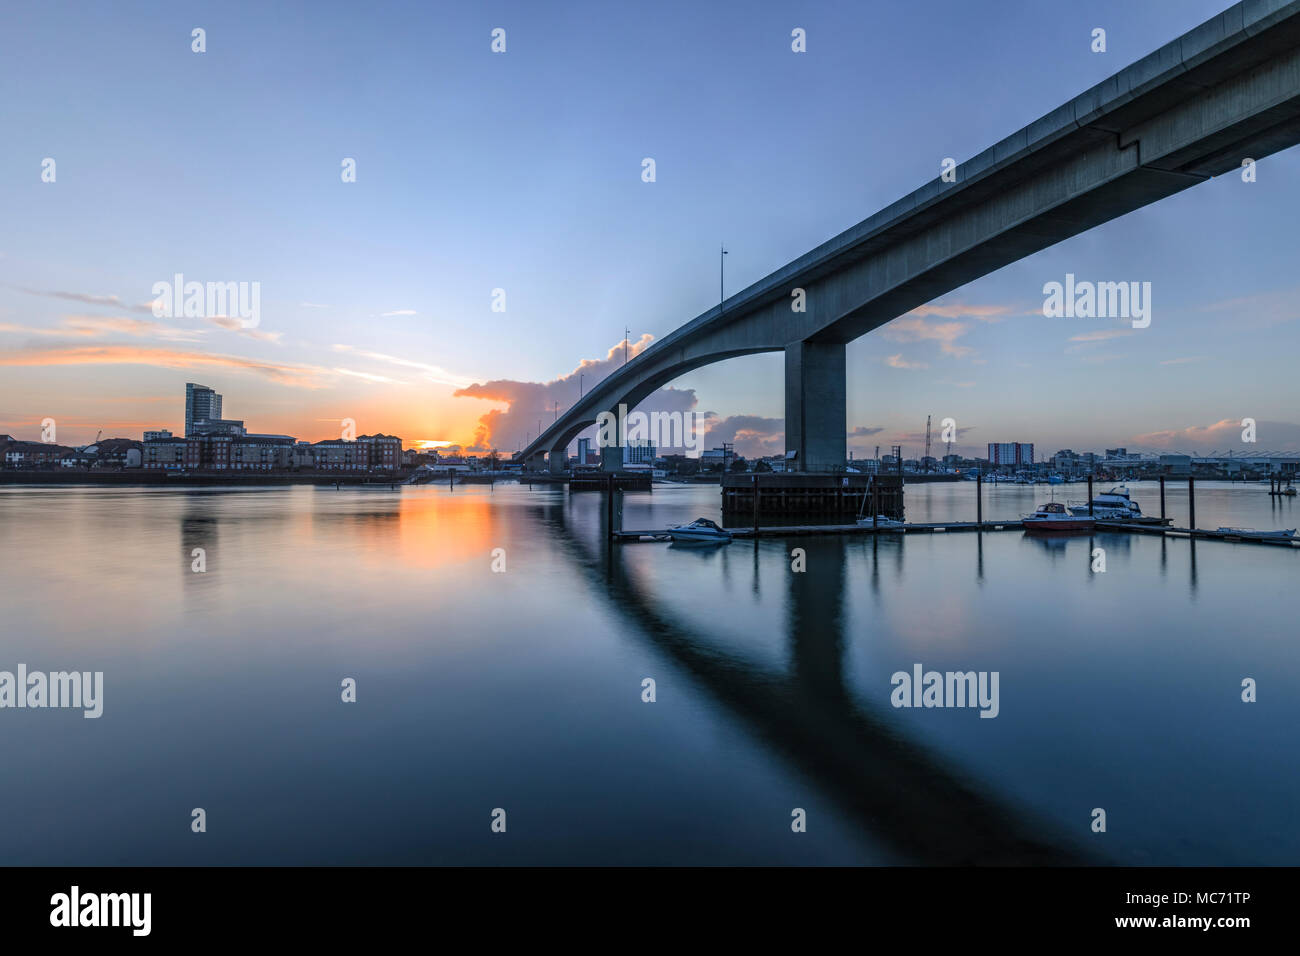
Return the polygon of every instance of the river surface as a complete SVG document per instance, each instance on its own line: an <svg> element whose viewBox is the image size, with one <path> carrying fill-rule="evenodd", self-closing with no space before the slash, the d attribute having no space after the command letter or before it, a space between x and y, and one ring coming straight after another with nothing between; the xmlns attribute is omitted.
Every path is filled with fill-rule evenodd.
<svg viewBox="0 0 1300 956"><path fill-rule="evenodd" d="M1046 541L1014 533L767 539L715 548L605 543L602 496L504 484L492 487L202 489L0 486L0 671L103 671L103 716L86 720L79 709L0 709L0 860L8 864L860 864L949 863L1300 864L1300 651L1297 647L1300 549L1110 533ZM1197 526L1297 527L1300 504L1268 497L1266 484L1196 483ZM971 707L894 707L892 674L929 670L998 673L997 717ZM623 501L623 526L651 528L720 512L717 486L658 486ZM909 521L973 520L973 484L909 485ZM985 518L1013 518L1043 500L1084 498L1084 486L985 486ZM1186 491L1170 483L1165 504L1176 525L1186 525ZM1156 484L1130 485L1145 512L1160 513ZM191 831L193 809L206 811L206 833ZM1242 702L1244 679L1256 681L1257 703ZM342 701L343 679L356 680L356 702ZM1106 832L1093 832L1094 810L1105 810ZM506 832L493 832L494 810L505 810Z"/></svg>

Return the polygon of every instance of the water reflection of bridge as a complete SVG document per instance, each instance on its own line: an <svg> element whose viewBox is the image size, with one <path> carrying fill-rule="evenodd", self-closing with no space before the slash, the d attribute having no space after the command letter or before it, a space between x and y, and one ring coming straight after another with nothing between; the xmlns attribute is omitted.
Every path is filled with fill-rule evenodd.
<svg viewBox="0 0 1300 956"><path fill-rule="evenodd" d="M873 550L873 587L878 588L877 566L892 550L899 553L899 542L865 542L833 537L800 540L820 573L788 574L789 606L786 622L790 663L786 672L749 660L663 611L667 598L657 598L633 578L603 525L595 543L568 527L567 504L558 502L541 508L541 520L562 552L581 568L599 598L617 614L627 633L666 655L773 750L810 779L860 827L910 861L921 864L1044 865L1104 862L1077 842L1023 809L999 798L945 762L941 756L899 736L895 729L853 700L844 679L845 636L846 548L853 545ZM753 549L754 587L758 588L758 541L743 548ZM1087 818L1080 818L1080 832L1086 832ZM742 546L729 548L733 559Z"/></svg>

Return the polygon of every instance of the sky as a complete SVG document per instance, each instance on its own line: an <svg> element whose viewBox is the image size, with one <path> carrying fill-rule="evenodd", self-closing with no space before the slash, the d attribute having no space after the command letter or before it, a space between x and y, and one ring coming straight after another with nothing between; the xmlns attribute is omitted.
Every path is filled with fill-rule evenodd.
<svg viewBox="0 0 1300 956"><path fill-rule="evenodd" d="M963 161L1229 6L1221 0L1066 3L657 2L374 2L11 4L0 47L0 433L34 439L49 416L64 444L182 425L185 381L213 386L250 431L338 438L343 418L405 440L512 451L621 361L626 328L633 354L717 303L722 242L729 296L935 177L945 156ZM957 421L956 452L982 455L987 441L1033 441L1040 457L1061 448L1199 451L1300 449L1300 327L1294 247L1300 156L1294 148L1259 161L1255 183L1229 173L1000 269L849 344L849 448L858 457L895 443L919 455L927 415ZM709 446L732 440L746 456L783 451L783 359L766 353L691 371L644 405L707 415ZM1042 315L1043 286L1072 272L1081 280L1151 282L1152 326L1141 331ZM154 315L155 283L186 281L259 283L259 321ZM1257 420L1258 444L1241 444L1242 418ZM1091 52L1093 28L1106 29L1107 52ZM807 52L791 51L793 29L806 30ZM644 158L655 159L655 182L642 181ZM205 52L193 52L193 29L204 29ZM505 53L491 50L496 28L505 31Z"/></svg>

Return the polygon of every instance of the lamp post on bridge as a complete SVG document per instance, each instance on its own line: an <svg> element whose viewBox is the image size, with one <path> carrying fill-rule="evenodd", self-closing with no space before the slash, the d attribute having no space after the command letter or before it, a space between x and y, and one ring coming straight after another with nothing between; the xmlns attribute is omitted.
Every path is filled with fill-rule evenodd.
<svg viewBox="0 0 1300 956"><path fill-rule="evenodd" d="M724 290L725 270L725 257L727 251L724 244L720 244L720 298L719 302L720 310L720 314L722 313L725 296Z"/></svg>

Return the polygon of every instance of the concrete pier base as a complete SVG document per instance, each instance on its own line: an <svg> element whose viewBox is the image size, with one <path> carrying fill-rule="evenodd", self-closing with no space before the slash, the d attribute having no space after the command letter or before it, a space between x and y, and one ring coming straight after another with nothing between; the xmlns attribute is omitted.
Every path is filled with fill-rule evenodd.
<svg viewBox="0 0 1300 956"><path fill-rule="evenodd" d="M843 468L847 457L846 366L845 344L804 341L787 345L785 349L785 423L787 452L795 451L794 465L802 472L817 472Z"/></svg>
<svg viewBox="0 0 1300 956"><path fill-rule="evenodd" d="M873 498L869 493L873 476L863 474L774 473L759 475L757 486L759 516L798 515L872 515ZM755 483L751 474L725 475L722 480L722 509L725 514L752 514L754 510ZM903 484L898 475L886 475L873 478L877 482L879 514L904 521Z"/></svg>

